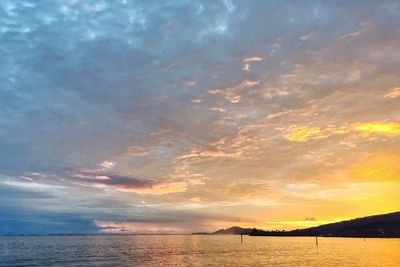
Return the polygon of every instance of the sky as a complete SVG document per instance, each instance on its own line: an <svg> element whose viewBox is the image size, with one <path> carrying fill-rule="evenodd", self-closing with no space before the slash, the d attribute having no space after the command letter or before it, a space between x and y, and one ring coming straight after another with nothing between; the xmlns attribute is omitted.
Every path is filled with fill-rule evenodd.
<svg viewBox="0 0 400 267"><path fill-rule="evenodd" d="M400 211L400 1L247 1L243 0L199 1L184 0L168 1L2 0L0 6L0 234L97 233L188 233L196 231L210 231L235 225L268 229L294 229L363 216Z"/></svg>

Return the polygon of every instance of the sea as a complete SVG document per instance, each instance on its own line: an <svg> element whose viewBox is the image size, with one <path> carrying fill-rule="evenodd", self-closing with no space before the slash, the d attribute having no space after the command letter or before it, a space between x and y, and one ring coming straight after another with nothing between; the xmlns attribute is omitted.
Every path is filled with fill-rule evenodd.
<svg viewBox="0 0 400 267"><path fill-rule="evenodd" d="M92 235L80 236L0 236L0 266L153 266L283 266L288 267L297 266L400 266L400 239L360 238L342 238L318 237L318 246L315 237L259 237L243 236L243 243L239 235Z"/></svg>

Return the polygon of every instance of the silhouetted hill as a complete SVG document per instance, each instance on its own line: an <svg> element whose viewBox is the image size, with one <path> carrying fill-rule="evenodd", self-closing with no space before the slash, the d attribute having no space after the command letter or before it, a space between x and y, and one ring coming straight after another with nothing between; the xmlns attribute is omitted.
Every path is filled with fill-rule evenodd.
<svg viewBox="0 0 400 267"><path fill-rule="evenodd" d="M192 234L203 235L233 235L244 234L248 235L249 234L253 231L259 229L247 228L243 228L236 226L231 227L226 229L220 229L214 232L208 233L202 232L194 233Z"/></svg>
<svg viewBox="0 0 400 267"><path fill-rule="evenodd" d="M236 226L231 227L226 229L220 229L215 232L211 233L214 234L249 234L254 230L251 228L243 228Z"/></svg>
<svg viewBox="0 0 400 267"><path fill-rule="evenodd" d="M327 224L316 227L309 228L290 231L266 231L255 229L249 234L253 236L316 236L349 237L400 237L400 212L372 216L360 218L334 223Z"/></svg>

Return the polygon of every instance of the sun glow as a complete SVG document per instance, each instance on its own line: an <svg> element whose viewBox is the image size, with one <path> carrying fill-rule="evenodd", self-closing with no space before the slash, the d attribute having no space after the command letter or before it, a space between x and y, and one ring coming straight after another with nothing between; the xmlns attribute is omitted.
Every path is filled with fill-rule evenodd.
<svg viewBox="0 0 400 267"><path fill-rule="evenodd" d="M368 158L357 163L351 168L351 178L355 178L356 180L363 181L381 182L386 181L398 181L400 178L400 153L392 153L390 154L381 154L368 157Z"/></svg>

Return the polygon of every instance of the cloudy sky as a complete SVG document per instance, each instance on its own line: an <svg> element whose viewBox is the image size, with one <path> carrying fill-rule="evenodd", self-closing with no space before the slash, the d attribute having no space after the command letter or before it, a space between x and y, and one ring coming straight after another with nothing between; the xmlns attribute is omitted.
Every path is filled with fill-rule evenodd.
<svg viewBox="0 0 400 267"><path fill-rule="evenodd" d="M3 0L0 6L0 233L86 233L167 232L182 233L212 230L233 225L252 226L268 229L289 229L345 219L400 210L400 10L398 1L195 1L187 0L167 1Z"/></svg>

